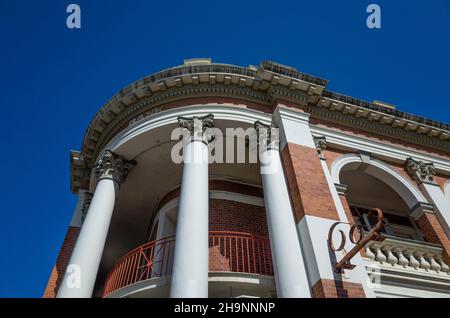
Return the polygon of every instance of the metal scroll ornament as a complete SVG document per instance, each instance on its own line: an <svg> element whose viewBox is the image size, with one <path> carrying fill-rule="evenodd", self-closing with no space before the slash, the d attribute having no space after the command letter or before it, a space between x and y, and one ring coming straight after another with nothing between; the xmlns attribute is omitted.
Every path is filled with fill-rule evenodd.
<svg viewBox="0 0 450 318"><path fill-rule="evenodd" d="M379 233L384 227L383 214L380 209L374 209L369 212L368 216L370 220L375 210L377 213L377 221L375 225L368 233L364 233L362 226L354 223L350 228L349 233L349 239L355 245L335 266L335 272L340 273L345 269L351 270L356 267L349 261L370 241L382 241L386 238ZM328 244L330 249L336 252L342 251L346 243L346 235L342 230L338 230L341 237L340 244L337 248L333 242L333 233L336 227L340 224L350 224L343 222L336 222L331 227L328 234Z"/></svg>

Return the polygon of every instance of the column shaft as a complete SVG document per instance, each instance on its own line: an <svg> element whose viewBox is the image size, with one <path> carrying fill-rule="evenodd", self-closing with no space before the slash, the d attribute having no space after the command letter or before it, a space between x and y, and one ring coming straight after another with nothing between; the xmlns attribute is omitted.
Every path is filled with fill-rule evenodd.
<svg viewBox="0 0 450 318"><path fill-rule="evenodd" d="M301 249L298 238L296 227L286 184L278 150L272 149L261 152L261 171L269 233L271 245L272 257L278 298L284 298L301 297L310 298L311 296Z"/></svg>
<svg viewBox="0 0 450 318"><path fill-rule="evenodd" d="M105 178L99 181L89 209L68 265L67 270L57 296L59 298L87 298L91 297L93 291L98 269L102 255L114 206L117 186L113 180Z"/></svg>
<svg viewBox="0 0 450 318"><path fill-rule="evenodd" d="M208 297L208 268L209 264L208 235L209 214L208 197L208 148L206 144L200 141L190 141L185 145L184 152L184 163L180 198L177 221L175 250L170 293L170 297L175 298L185 298L189 297L200 298L204 298Z"/></svg>

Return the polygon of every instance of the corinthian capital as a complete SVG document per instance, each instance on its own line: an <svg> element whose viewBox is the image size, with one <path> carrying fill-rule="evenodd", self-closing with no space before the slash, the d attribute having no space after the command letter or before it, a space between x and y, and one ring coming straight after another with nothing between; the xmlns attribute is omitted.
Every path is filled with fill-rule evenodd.
<svg viewBox="0 0 450 318"><path fill-rule="evenodd" d="M257 132L259 145L261 150L267 150L272 149L279 150L279 128L272 125L268 125L263 123L259 121L254 122L254 127Z"/></svg>
<svg viewBox="0 0 450 318"><path fill-rule="evenodd" d="M137 163L133 160L128 160L121 156L116 154L110 150L105 150L101 158L98 160L93 169L96 177L99 178L111 178L120 185L125 181L127 177L129 172Z"/></svg>
<svg viewBox="0 0 450 318"><path fill-rule="evenodd" d="M195 116L191 118L185 117L181 117L183 116L178 117L178 122L181 128L186 128L188 131L190 136L193 141L199 141L203 142L207 144L214 140L214 135L208 132L207 129L213 127L213 122L214 116L211 114L205 116L199 117Z"/></svg>
<svg viewBox="0 0 450 318"><path fill-rule="evenodd" d="M423 163L425 162L415 160L411 158L408 158L406 162L406 168L408 173L414 178L416 182L420 183L424 182L431 183L435 184L434 176L436 175L435 168L433 164L431 163Z"/></svg>

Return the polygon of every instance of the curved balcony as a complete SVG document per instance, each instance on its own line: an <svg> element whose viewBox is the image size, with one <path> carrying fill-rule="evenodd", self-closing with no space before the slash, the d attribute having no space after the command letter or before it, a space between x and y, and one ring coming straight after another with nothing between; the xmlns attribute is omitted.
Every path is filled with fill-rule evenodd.
<svg viewBox="0 0 450 318"><path fill-rule="evenodd" d="M264 275L268 276L272 276L273 272L269 239L265 237L258 236L247 233L223 231L209 231L209 272L221 272ZM175 242L175 236L170 236L165 238L146 243L129 252L118 261L109 273L105 282L103 296L105 297L122 288L136 283L154 278L171 275Z"/></svg>

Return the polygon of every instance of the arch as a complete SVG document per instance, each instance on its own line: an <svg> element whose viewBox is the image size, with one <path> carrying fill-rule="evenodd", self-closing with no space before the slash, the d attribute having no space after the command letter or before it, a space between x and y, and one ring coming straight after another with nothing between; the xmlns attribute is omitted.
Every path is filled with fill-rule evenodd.
<svg viewBox="0 0 450 318"><path fill-rule="evenodd" d="M358 163L352 170L355 170L361 167L362 164L366 165L364 172L382 181L391 187L405 202L409 208L413 208L417 203L422 202L428 203L428 201L422 193L417 188L413 186L411 182L397 172L397 171L381 160L370 158L363 160L359 154L346 154L337 158L333 163L331 167L331 174L334 183L340 184L340 171L346 166L353 163Z"/></svg>
<svg viewBox="0 0 450 318"><path fill-rule="evenodd" d="M95 161L97 161L105 149L109 149L130 159L134 159L141 154L142 149L133 145L141 140L141 141L155 132L160 129L173 129L179 126L177 119L180 116L189 117L213 114L215 121L228 121L241 123L248 126L252 126L256 121L260 121L268 125L271 123L271 116L252 109L243 108L229 104L209 104L207 105L193 105L162 111L145 118L137 121L121 131L108 142L97 155ZM158 146L154 139L149 138L150 141L146 141L146 148L150 149ZM95 187L96 179L92 173L90 180L90 188L92 192ZM168 133L169 138L161 142L164 143L171 142L170 137Z"/></svg>
<svg viewBox="0 0 450 318"><path fill-rule="evenodd" d="M197 116L204 116L209 114L213 114L215 120L235 121L252 125L258 120L266 124L271 124L271 116L254 110L239 107L229 104L209 104L208 106L202 105L196 105L183 107L160 112L150 116L131 125L110 140L110 141L104 149L109 149L116 151L128 141L131 140L137 136L143 134L159 127L175 125L177 127L177 120L178 116L190 117Z"/></svg>

